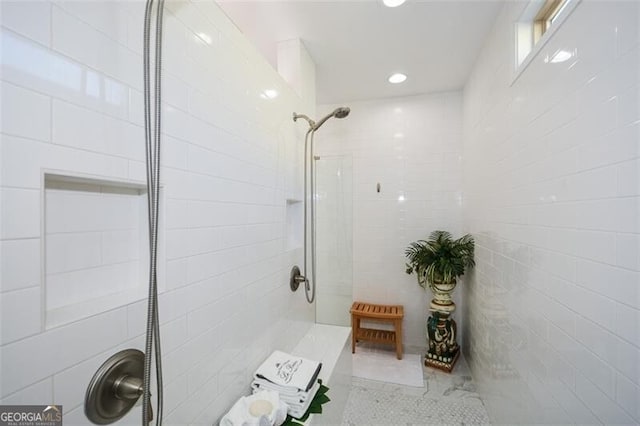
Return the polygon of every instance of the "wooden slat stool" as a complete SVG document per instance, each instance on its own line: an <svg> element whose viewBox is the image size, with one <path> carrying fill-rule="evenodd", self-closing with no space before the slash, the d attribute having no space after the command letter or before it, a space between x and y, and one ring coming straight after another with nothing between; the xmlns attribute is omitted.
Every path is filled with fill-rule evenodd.
<svg viewBox="0 0 640 426"><path fill-rule="evenodd" d="M380 343L395 344L396 349L397 359L402 359L402 324L404 313L402 305L378 305L361 302L354 302L350 310L352 326L352 353L355 353L355 345L358 340L369 341ZM360 328L360 322L362 319L380 322L388 322L393 324L395 331L391 331L366 328Z"/></svg>

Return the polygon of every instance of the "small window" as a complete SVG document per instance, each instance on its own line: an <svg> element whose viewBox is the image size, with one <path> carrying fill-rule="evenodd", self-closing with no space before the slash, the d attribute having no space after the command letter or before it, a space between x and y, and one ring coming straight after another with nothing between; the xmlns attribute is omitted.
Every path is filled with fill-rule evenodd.
<svg viewBox="0 0 640 426"><path fill-rule="evenodd" d="M534 44L538 42L542 36L553 24L571 2L571 0L546 0L534 20L533 28L534 34Z"/></svg>
<svg viewBox="0 0 640 426"><path fill-rule="evenodd" d="M559 27L561 23L570 13L581 0L531 0L525 8L515 26L515 79L532 58L546 42L553 32Z"/></svg>

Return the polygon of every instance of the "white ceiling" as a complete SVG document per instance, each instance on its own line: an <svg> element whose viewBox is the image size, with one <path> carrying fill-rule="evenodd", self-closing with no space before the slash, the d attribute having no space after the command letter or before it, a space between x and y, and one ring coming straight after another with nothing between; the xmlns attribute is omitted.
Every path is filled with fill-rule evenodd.
<svg viewBox="0 0 640 426"><path fill-rule="evenodd" d="M461 89L465 82L503 2L484 0L461 1L457 0L408 0L404 5L394 8L385 7L380 0L310 1L306 0L274 1L218 0L221 6L228 15L274 66L276 62L276 42L300 37L316 64L317 100L320 104L389 97ZM402 72L408 75L407 81L397 85L388 84L387 77L394 72Z"/></svg>

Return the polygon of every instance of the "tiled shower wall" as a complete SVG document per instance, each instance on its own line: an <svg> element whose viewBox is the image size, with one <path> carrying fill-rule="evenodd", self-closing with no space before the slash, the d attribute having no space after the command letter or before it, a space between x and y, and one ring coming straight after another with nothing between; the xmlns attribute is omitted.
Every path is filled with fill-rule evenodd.
<svg viewBox="0 0 640 426"><path fill-rule="evenodd" d="M467 299L467 338L463 347L494 423L526 423L637 424L640 420L640 112L640 61L639 2L584 1L582 1L516 81L512 82L513 23L518 17L524 4L510 1L504 8L464 90L464 225L477 239L477 265L464 294ZM561 50L572 54L565 62L554 61L555 54Z"/></svg>
<svg viewBox="0 0 640 426"><path fill-rule="evenodd" d="M462 97L460 92L347 103L352 113L345 119L328 121L316 134L315 142L316 152L320 157L327 156L333 161L341 156L353 162L353 299L372 303L403 304L405 308L404 333L404 345L426 346L425 326L430 295L418 286L414 275L405 274L405 248L413 241L426 238L431 231L438 229L448 230L457 236L461 229L461 211ZM323 115L337 106L318 106L318 115ZM327 253L320 246L317 254ZM321 243L326 240L320 235L317 242ZM322 289L323 283L319 281L317 286ZM459 322L461 312L455 314Z"/></svg>
<svg viewBox="0 0 640 426"><path fill-rule="evenodd" d="M313 99L300 99L249 44L213 1L188 1L166 1L165 25L162 184L163 291L160 297L165 388L165 418L167 424L212 424L247 389L253 369L275 348L291 349L314 319L313 307L307 304L302 293L290 293L288 283L289 267L301 261L300 249L286 251L285 199L301 199L302 128L291 121L292 110L314 114ZM46 323L44 301L47 286L45 256L63 255L45 238L44 171L139 185L145 178L142 104L142 30L144 1L2 1L2 127L0 175L1 325L0 404L64 404L65 425L87 425L82 406L86 386L98 366L117 349L143 347L146 301L137 299L59 326ZM67 273L101 264L107 254L97 241L76 258L59 258ZM139 407L124 420L126 424L139 424ZM266 89L278 90L277 99L261 96ZM71 301L75 290L65 289Z"/></svg>

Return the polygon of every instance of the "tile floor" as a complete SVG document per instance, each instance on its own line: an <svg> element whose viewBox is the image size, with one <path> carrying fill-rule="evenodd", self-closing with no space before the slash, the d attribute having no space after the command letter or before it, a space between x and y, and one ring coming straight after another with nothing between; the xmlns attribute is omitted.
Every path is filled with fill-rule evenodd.
<svg viewBox="0 0 640 426"><path fill-rule="evenodd" d="M344 413L342 422L344 426L367 425L446 425L450 424L463 425L489 425L489 420L484 404L477 393L465 360L461 357L451 375L431 368L423 367L424 387L421 388L381 382L354 377ZM390 361L395 360L394 352L390 352Z"/></svg>

